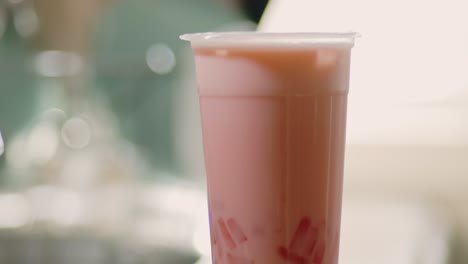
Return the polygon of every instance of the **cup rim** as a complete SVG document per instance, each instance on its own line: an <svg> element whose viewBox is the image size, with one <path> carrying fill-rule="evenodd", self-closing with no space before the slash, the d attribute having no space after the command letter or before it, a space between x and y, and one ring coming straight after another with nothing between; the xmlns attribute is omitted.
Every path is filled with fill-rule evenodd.
<svg viewBox="0 0 468 264"><path fill-rule="evenodd" d="M355 39L361 35L355 32L271 32L249 31L247 32L208 32L184 34L180 36L180 39L190 42L192 46L201 47L286 47L294 47L327 46L334 46L353 47Z"/></svg>

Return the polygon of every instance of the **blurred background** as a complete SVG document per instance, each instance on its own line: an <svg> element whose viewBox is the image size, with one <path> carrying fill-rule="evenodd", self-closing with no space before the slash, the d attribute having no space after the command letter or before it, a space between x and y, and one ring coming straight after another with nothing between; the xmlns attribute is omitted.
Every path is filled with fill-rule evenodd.
<svg viewBox="0 0 468 264"><path fill-rule="evenodd" d="M468 262L468 117L468 22L466 1L458 0L433 1L399 0L384 2L365 0L86 0L0 0L0 196L0 264L69 264L211 263L199 110L190 47L177 38L181 33L207 31L335 31L356 30L364 36L358 41L353 54L344 196L341 264L460 264Z"/></svg>

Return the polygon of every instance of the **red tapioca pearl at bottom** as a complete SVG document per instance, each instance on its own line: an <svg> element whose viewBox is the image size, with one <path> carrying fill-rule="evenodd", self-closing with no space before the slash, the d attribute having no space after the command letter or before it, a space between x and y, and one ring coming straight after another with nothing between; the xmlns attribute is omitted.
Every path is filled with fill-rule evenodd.
<svg viewBox="0 0 468 264"><path fill-rule="evenodd" d="M307 242L308 238L308 232L311 227L311 222L310 218L306 217L303 217L300 221L292 238L291 242L289 246L289 250L292 251L297 252L301 252Z"/></svg>
<svg viewBox="0 0 468 264"><path fill-rule="evenodd" d="M227 224L230 230L233 235L234 239L239 243L241 243L247 241L248 239L240 225L237 222L234 218L231 218L227 220Z"/></svg>
<svg viewBox="0 0 468 264"><path fill-rule="evenodd" d="M230 249L232 249L236 248L236 245L229 231L223 218L219 218L218 221L218 225L219 225L222 236L223 237L226 244Z"/></svg>
<svg viewBox="0 0 468 264"><path fill-rule="evenodd" d="M279 248L278 246L277 252L280 257L284 260L287 260L288 258L288 251L284 246L280 246Z"/></svg>
<svg viewBox="0 0 468 264"><path fill-rule="evenodd" d="M285 247L281 246L279 248L278 246L277 252L280 257L281 258L291 264L307 264L307 259L304 257L297 254L293 252L289 252Z"/></svg>

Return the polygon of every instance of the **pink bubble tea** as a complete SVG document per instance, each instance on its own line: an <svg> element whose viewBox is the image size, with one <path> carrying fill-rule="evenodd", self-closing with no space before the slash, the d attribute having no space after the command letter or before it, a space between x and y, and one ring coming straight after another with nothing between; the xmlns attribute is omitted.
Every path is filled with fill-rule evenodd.
<svg viewBox="0 0 468 264"><path fill-rule="evenodd" d="M194 52L201 107L205 159L207 175L209 211L213 263L220 264L337 264L339 244L347 100L351 49L354 43L355 34L321 33L201 33L181 36L190 41Z"/></svg>

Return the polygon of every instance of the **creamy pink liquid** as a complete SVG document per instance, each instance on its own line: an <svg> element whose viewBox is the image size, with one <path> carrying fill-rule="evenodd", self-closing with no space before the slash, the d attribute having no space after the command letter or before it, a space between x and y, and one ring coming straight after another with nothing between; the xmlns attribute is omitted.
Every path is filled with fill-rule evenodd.
<svg viewBox="0 0 468 264"><path fill-rule="evenodd" d="M337 264L338 258L347 98L349 71L349 48L331 46L327 47L292 48L282 47L258 48L194 48L201 107L206 167L208 180L208 190L213 263L262 264L292 263Z"/></svg>

